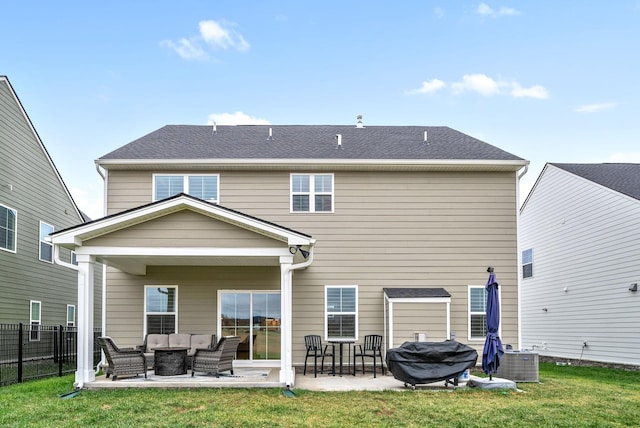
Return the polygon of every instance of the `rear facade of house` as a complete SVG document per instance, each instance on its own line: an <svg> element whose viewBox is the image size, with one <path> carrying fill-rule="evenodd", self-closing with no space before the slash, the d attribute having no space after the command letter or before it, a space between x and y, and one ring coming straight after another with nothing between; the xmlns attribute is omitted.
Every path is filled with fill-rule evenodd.
<svg viewBox="0 0 640 428"><path fill-rule="evenodd" d="M420 334L428 341L455 339L481 350L485 340L484 293L488 266L494 267L501 286L502 312L501 339L518 350L518 258L517 237L518 175L529 162L447 127L278 126L166 126L96 160L105 173L107 218L99 221L93 234L85 233L84 242L98 258L108 264L109 254L125 254L124 247L155 254L171 247L171 258L112 259L106 275L106 332L122 346L137 346L149 332L211 333L254 337L248 358L235 364L264 365L284 360L293 367L304 364L304 335L319 334L323 339L362 340L366 334L385 334L385 348L396 347ZM385 310L384 288L442 288L451 296L448 304L405 301L394 305L392 317ZM267 254L273 249L280 261L256 260L253 248ZM284 280L289 264L294 265L290 290ZM272 226L290 241L268 236ZM191 198L209 204L195 209ZM309 245L290 245L296 238ZM223 208L240 219L230 220ZM161 208L174 203L180 208ZM206 251L208 257L194 258ZM137 260L145 266L131 264Z"/></svg>

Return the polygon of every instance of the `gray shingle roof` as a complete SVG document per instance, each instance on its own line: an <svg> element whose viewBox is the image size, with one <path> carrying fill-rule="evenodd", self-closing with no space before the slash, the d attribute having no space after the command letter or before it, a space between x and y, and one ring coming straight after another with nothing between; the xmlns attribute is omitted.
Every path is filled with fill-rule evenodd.
<svg viewBox="0 0 640 428"><path fill-rule="evenodd" d="M429 298L448 297L452 296L443 288L384 288L383 290L386 295L390 298Z"/></svg>
<svg viewBox="0 0 640 428"><path fill-rule="evenodd" d="M579 164L557 163L550 163L554 166L623 194L640 200L640 164L626 163Z"/></svg>
<svg viewBox="0 0 640 428"><path fill-rule="evenodd" d="M167 125L113 151L98 160L213 159L366 159L386 160L390 159L479 160L496 160L523 161L523 159L468 135L447 127L401 126L374 126L366 127L322 125L255 125L217 126L214 134L212 126L180 125ZM342 136L342 146L338 148L337 133ZM428 143L423 142L425 130L428 136ZM272 139L267 139L271 129Z"/></svg>

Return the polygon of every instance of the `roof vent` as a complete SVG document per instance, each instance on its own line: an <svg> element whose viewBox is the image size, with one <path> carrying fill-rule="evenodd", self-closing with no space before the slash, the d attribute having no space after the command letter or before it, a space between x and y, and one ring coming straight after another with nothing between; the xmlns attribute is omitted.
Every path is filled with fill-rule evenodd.
<svg viewBox="0 0 640 428"><path fill-rule="evenodd" d="M217 127L216 122L213 122L212 134L217 134Z"/></svg>
<svg viewBox="0 0 640 428"><path fill-rule="evenodd" d="M273 140L272 129L273 128L269 128L269 134L267 138L267 141L269 141Z"/></svg>
<svg viewBox="0 0 640 428"><path fill-rule="evenodd" d="M336 149L342 149L342 135L340 134L336 134L335 138L337 139L337 144Z"/></svg>
<svg viewBox="0 0 640 428"><path fill-rule="evenodd" d="M427 144L428 144L428 134L426 130L424 132L424 137L423 142Z"/></svg>
<svg viewBox="0 0 640 428"><path fill-rule="evenodd" d="M363 123L362 121L363 117L362 115L358 115L357 118L356 128L364 128Z"/></svg>

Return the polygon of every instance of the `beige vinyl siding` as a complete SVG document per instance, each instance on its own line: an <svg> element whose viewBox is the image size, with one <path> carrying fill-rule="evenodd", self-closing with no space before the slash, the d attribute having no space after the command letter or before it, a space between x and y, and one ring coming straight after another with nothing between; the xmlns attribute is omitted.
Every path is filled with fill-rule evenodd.
<svg viewBox="0 0 640 428"><path fill-rule="evenodd" d="M36 300L42 303L41 324L66 325L67 304L77 305L77 274L75 270L39 260L39 224L41 220L59 230L73 226L82 222L71 200L41 144L34 133L24 112L16 101L10 88L4 79L0 79L0 204L17 209L17 251L13 253L0 250L0 290L2 294L0 301L0 323L29 322L29 300ZM69 250L61 250L61 260L69 262L71 256ZM96 281L97 290L100 294L101 274ZM96 321L101 318L97 310Z"/></svg>
<svg viewBox="0 0 640 428"><path fill-rule="evenodd" d="M446 328L446 323L442 323L446 318L446 303L417 303L395 303L393 307L394 309L393 323L394 333L394 342L392 347L397 347L408 341L414 341L415 333L421 333L426 335L426 341L433 342L440 342L448 339Z"/></svg>
<svg viewBox="0 0 640 428"><path fill-rule="evenodd" d="M227 223L210 218L189 210L185 210L155 219L114 232L107 235L86 241L85 245L96 246L151 247L212 247L235 248L260 247L281 247L285 244Z"/></svg>
<svg viewBox="0 0 640 428"><path fill-rule="evenodd" d="M193 266L189 267L167 266L149 266L146 276L129 275L113 269L108 270L109 279L107 309L107 334L117 339L119 346L133 346L141 344L144 337L143 327L144 299L144 285L171 286L178 286L178 333L209 334L216 333L218 316L217 311L217 290L280 290L280 267L255 267L250 269L234 267L214 267Z"/></svg>
<svg viewBox="0 0 640 428"><path fill-rule="evenodd" d="M324 334L324 285L357 285L359 300L359 339L370 333L383 334L383 287L443 287L451 294L451 328L458 340L466 342L468 317L467 290L469 285L485 285L488 275L485 268L494 266L502 291L502 340L517 349L517 306L516 173L482 172L322 171L334 174L335 213L290 213L290 171L226 171L213 168L209 170L195 170L188 173L220 173L220 204L310 235L317 240L314 262L309 268L293 273L293 330L294 364L301 364L304 359L303 335L308 334ZM150 202L152 171L109 171L109 184L116 183L117 191L110 188L110 213ZM470 343L481 350L484 341ZM119 194L127 194L126 198L117 199ZM130 195L141 195L136 201Z"/></svg>

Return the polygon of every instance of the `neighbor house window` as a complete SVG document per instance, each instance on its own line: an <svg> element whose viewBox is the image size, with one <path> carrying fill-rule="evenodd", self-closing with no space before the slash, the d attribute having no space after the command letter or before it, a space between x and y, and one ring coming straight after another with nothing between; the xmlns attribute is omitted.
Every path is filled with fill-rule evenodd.
<svg viewBox="0 0 640 428"><path fill-rule="evenodd" d="M40 341L41 310L41 302L32 300L30 302L30 330L29 341Z"/></svg>
<svg viewBox="0 0 640 428"><path fill-rule="evenodd" d="M487 294L484 286L470 286L469 289L469 340L478 339L482 339L484 340L487 333L486 320L486 306Z"/></svg>
<svg viewBox="0 0 640 428"><path fill-rule="evenodd" d="M71 252L71 257L70 255L71 260L71 264L78 266L77 256L76 252L72 251Z"/></svg>
<svg viewBox="0 0 640 428"><path fill-rule="evenodd" d="M528 278L533 276L532 273L533 273L532 268L533 264L532 255L532 249L527 249L522 252L522 272L523 278Z"/></svg>
<svg viewBox="0 0 640 428"><path fill-rule="evenodd" d="M16 252L16 245L17 211L3 205L0 205L0 249L7 250L7 251Z"/></svg>
<svg viewBox="0 0 640 428"><path fill-rule="evenodd" d="M168 287L164 286L145 286L145 330L146 334L152 334L157 333L164 334L177 332L177 286Z"/></svg>
<svg viewBox="0 0 640 428"><path fill-rule="evenodd" d="M40 237L39 258L40 260L52 263L53 261L53 246L51 242L47 240L48 236L54 231L54 227L48 224L41 221L40 224Z"/></svg>
<svg viewBox="0 0 640 428"><path fill-rule="evenodd" d="M198 198L211 202L218 203L219 197L219 175L215 174L201 175L162 175L156 174L153 181L154 189L154 200L161 200L175 195L181 193L185 193Z"/></svg>
<svg viewBox="0 0 640 428"><path fill-rule="evenodd" d="M357 300L357 286L326 286L325 291L325 328L327 340L357 340L358 309Z"/></svg>
<svg viewBox="0 0 640 428"><path fill-rule="evenodd" d="M76 309L75 305L67 305L67 327L74 327L75 325L75 319Z"/></svg>
<svg viewBox="0 0 640 428"><path fill-rule="evenodd" d="M291 212L333 212L333 174L291 174Z"/></svg>

